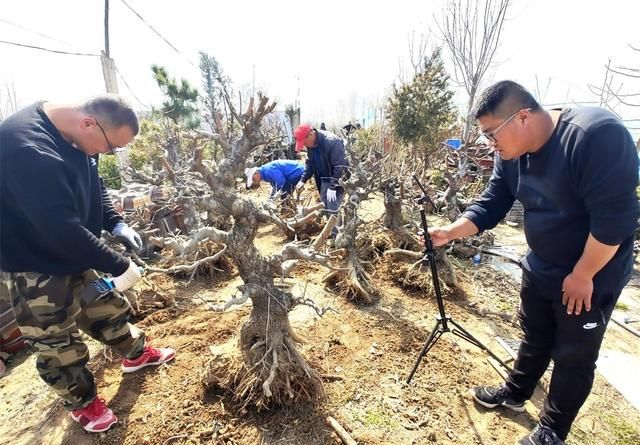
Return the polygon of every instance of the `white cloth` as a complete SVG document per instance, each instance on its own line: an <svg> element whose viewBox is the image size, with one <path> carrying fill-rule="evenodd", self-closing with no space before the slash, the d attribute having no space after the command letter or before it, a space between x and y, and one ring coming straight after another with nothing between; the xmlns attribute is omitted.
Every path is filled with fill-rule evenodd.
<svg viewBox="0 0 640 445"><path fill-rule="evenodd" d="M337 199L337 194L336 190L330 189L328 189L327 192L327 201L330 202L335 202Z"/></svg>
<svg viewBox="0 0 640 445"><path fill-rule="evenodd" d="M245 174L247 178L247 187L249 188L252 186L253 182L253 176L258 169L257 167L250 167L245 169Z"/></svg>
<svg viewBox="0 0 640 445"><path fill-rule="evenodd" d="M137 282L141 280L141 275L140 271L137 266L133 261L130 261L129 266L126 271L122 274L112 279L116 289L121 292L126 290L134 286Z"/></svg>

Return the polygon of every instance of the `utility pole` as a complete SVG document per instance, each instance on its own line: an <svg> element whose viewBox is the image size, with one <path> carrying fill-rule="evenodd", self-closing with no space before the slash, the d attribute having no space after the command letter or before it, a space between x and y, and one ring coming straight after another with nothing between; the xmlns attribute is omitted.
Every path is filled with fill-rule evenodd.
<svg viewBox="0 0 640 445"><path fill-rule="evenodd" d="M105 47L101 55L101 61L102 67L106 90L109 93L118 93L118 85L116 75L115 64L114 60L110 57L109 30L109 0L105 0L104 19L104 25Z"/></svg>
<svg viewBox="0 0 640 445"><path fill-rule="evenodd" d="M106 56L106 57L110 57L109 34L109 0L105 0L104 24L105 45L105 49L104 52Z"/></svg>
<svg viewBox="0 0 640 445"><path fill-rule="evenodd" d="M255 97L255 64L253 64L252 69L252 97Z"/></svg>
<svg viewBox="0 0 640 445"><path fill-rule="evenodd" d="M297 87L296 96L294 104L295 113L294 122L292 122L293 127L295 128L300 124L301 116L300 93L300 76L301 75L297 74L293 77L296 79L297 83Z"/></svg>
<svg viewBox="0 0 640 445"><path fill-rule="evenodd" d="M114 60L110 56L109 25L109 0L105 0L104 17L104 39L105 37L104 49L101 55L101 60L106 90L107 93L119 94ZM131 182L134 180L128 172L129 165L128 150L121 150L116 152L119 174L123 185Z"/></svg>

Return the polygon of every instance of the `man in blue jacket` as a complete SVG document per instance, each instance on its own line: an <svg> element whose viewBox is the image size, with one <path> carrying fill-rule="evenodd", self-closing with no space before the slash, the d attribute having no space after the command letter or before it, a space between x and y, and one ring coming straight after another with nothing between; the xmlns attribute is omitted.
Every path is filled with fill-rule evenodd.
<svg viewBox="0 0 640 445"><path fill-rule="evenodd" d="M435 246L494 227L506 214L517 198L523 205L525 233L530 249L521 261L523 272L519 318L524 335L513 370L504 384L497 387L481 386L471 389L476 402L488 408L504 407L520 412L553 358L554 364L549 390L539 422L531 433L519 441L519 445L562 445L573 422L591 390L600 345L616 302L632 273L634 234L639 214L639 206L635 191L638 184L638 156L630 134L619 119L605 109L588 107L545 111L521 85L511 81L501 81L488 88L480 98L475 113L480 129L498 154L491 179L482 195L456 222L429 230Z"/></svg>
<svg viewBox="0 0 640 445"><path fill-rule="evenodd" d="M272 187L270 198L274 198L278 192L284 200L291 194L300 180L304 172L304 166L301 162L293 160L277 160L265 164L260 167L252 167L245 169L245 174L247 178L247 188L259 187L261 179L270 183Z"/></svg>
<svg viewBox="0 0 640 445"><path fill-rule="evenodd" d="M305 169L301 179L296 187L300 188L313 176L322 201L330 214L336 214L344 195L344 190L339 181L348 172L349 164L345 152L343 139L330 132L314 129L310 124L301 124L294 132L296 143L296 152L306 147L308 152Z"/></svg>

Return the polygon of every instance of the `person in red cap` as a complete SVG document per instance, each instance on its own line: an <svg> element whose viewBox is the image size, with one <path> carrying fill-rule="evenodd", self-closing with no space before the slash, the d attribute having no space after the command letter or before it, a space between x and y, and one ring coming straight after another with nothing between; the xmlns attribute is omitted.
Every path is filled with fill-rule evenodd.
<svg viewBox="0 0 640 445"><path fill-rule="evenodd" d="M328 131L318 130L307 124L302 124L295 129L294 133L297 153L306 147L308 151L305 170L296 188L301 188L313 176L322 201L328 214L336 214L344 195L344 190L340 183L340 179L348 172L349 164L345 154L344 144L342 138Z"/></svg>

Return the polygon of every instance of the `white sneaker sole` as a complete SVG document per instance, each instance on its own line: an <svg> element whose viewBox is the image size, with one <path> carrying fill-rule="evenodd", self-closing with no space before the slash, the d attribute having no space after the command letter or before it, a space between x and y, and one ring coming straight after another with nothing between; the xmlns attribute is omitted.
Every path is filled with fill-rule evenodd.
<svg viewBox="0 0 640 445"><path fill-rule="evenodd" d="M500 406L507 408L515 412L521 413L525 411L525 407L524 404L520 406L514 405L504 404L491 404L483 401L477 398L473 390L469 390L470 393L475 401L482 406L486 408L493 409Z"/></svg>
<svg viewBox="0 0 640 445"><path fill-rule="evenodd" d="M93 433L97 433L104 432L108 430L114 425L118 422L117 416L112 422L108 424L104 427L99 429L97 428L93 428L86 426L84 426L80 424L85 431ZM75 421L79 423L80 423L79 419L81 418L77 418L72 414L69 416Z"/></svg>

